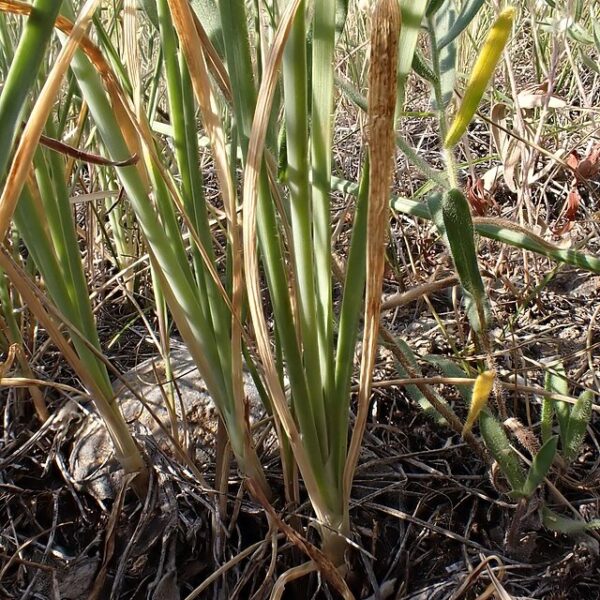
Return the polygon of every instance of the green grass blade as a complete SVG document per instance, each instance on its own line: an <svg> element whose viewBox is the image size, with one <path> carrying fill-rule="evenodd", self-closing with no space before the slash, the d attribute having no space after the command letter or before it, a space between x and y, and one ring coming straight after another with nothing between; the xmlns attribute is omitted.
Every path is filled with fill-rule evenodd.
<svg viewBox="0 0 600 600"><path fill-rule="evenodd" d="M461 10L454 24L447 33L438 39L438 46L441 50L443 48L452 42L466 29L477 14L485 2L485 0L464 0Z"/></svg>
<svg viewBox="0 0 600 600"><path fill-rule="evenodd" d="M328 438L323 395L324 391L316 323L318 322L315 281L315 258L313 252L312 211L312 190L309 183L308 106L305 16L305 3L301 2L284 52L283 71L287 144L289 200L290 219L292 228L292 243L297 281L298 307L305 370L311 375L307 378L309 398L295 398L299 402L307 402L311 404L315 430L317 430L322 460L326 462L328 455Z"/></svg>
<svg viewBox="0 0 600 600"><path fill-rule="evenodd" d="M340 477L343 473L347 448L348 417L347 404L350 391L354 354L360 327L360 322L363 304L366 273L366 256L365 251L367 235L367 219L369 180L369 162L365 160L362 172L348 259L339 318L339 324L335 358L335 395L331 400L333 409L330 414L335 413L331 425L332 443L337 444L337 451L335 451L335 471Z"/></svg>
<svg viewBox="0 0 600 600"><path fill-rule="evenodd" d="M333 70L336 33L336 2L320 2L315 5L313 23L311 92L312 90L310 148L312 180L313 245L315 270L316 314L316 326L318 337L319 364L322 375L323 397L325 401L326 421L336 433L329 431L327 436L336 435L339 407L333 396L335 384L334 364L332 270L330 189L331 182L333 106ZM335 449L328 447L328 453L335 453ZM335 445L337 441L332 439L330 444Z"/></svg>
<svg viewBox="0 0 600 600"><path fill-rule="evenodd" d="M412 67L419 34L421 29L421 25L427 5L427 0L412 0L414 1L401 3L402 26L399 40L398 71L397 106L396 115L401 111L404 105L407 79Z"/></svg>

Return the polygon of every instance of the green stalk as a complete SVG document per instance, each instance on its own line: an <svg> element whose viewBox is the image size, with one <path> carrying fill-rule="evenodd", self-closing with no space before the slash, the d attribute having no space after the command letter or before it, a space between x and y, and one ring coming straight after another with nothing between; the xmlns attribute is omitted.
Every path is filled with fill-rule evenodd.
<svg viewBox="0 0 600 600"><path fill-rule="evenodd" d="M368 213L369 168L368 158L364 163L357 203L345 276L336 349L335 376L335 395L332 401L332 439L335 444L334 470L338 478L342 478L345 465L348 442L348 409L356 343L359 334L361 314L364 301L364 290L366 275L366 255L365 251L368 227L367 219Z"/></svg>
<svg viewBox="0 0 600 600"><path fill-rule="evenodd" d="M258 224L258 236L278 335L285 360L293 397L308 398L309 394L306 373L298 343L290 299L290 293L278 221L266 171L263 165L259 175L257 220ZM257 95L252 75L253 71L248 37L245 4L243 0L220 0L219 4L223 29L227 62L234 94L234 113L238 127L240 143L244 160L246 159ZM318 451L319 445L317 440L311 406L306 404L297 414L298 420L306 442L306 446Z"/></svg>
<svg viewBox="0 0 600 600"><path fill-rule="evenodd" d="M327 463L337 441L332 437L339 421L338 404L334 395L335 382L333 352L334 346L333 337L332 265L330 198L332 153L333 71L336 30L336 2L316 2L314 11L312 45L312 90L310 151L312 177L313 237L316 295L316 322L311 326L317 331L319 358L328 430Z"/></svg>
<svg viewBox="0 0 600 600"><path fill-rule="evenodd" d="M27 97L35 82L54 28L54 23L61 7L62 0L35 0L32 6L31 13L26 23L0 96L0 179L7 167L14 139L27 105Z"/></svg>
<svg viewBox="0 0 600 600"><path fill-rule="evenodd" d="M428 17L428 24L432 61L435 77L433 87L440 131L440 139L445 140L448 130L442 86L442 71L440 53L437 42L434 17ZM444 157L448 179L452 188L458 188L457 172L454 155L450 149L444 148Z"/></svg>
<svg viewBox="0 0 600 600"><path fill-rule="evenodd" d="M306 410L305 403L310 405L319 444L320 464L327 460L328 450L326 419L324 407L322 375L318 347L315 278L312 231L311 223L313 219L311 189L309 183L307 79L306 52L305 5L301 2L284 52L283 71L288 167L288 183L290 194L290 210L292 230L292 242L297 280L298 307L304 367L308 374L309 397L293 397L294 405L298 413Z"/></svg>

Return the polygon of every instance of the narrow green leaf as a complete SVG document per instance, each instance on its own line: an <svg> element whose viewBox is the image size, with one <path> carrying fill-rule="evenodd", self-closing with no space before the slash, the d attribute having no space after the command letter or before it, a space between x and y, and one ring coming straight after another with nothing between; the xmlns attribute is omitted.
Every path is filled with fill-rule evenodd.
<svg viewBox="0 0 600 600"><path fill-rule="evenodd" d="M449 0L430 0L428 4L427 10L426 13L427 17L431 17L433 15L437 12L444 2L448 3L451 1Z"/></svg>
<svg viewBox="0 0 600 600"><path fill-rule="evenodd" d="M555 456L558 444L558 436L553 436L544 444L538 453L534 457L528 473L527 478L523 487L523 494L527 497L533 495L537 488L543 481L551 467Z"/></svg>
<svg viewBox="0 0 600 600"><path fill-rule="evenodd" d="M402 25L399 42L398 67L398 82L397 105L396 115L401 110L404 104L406 82L413 64L413 57L416 48L421 25L427 5L427 0L413 0L410 2L401 2Z"/></svg>
<svg viewBox="0 0 600 600"><path fill-rule="evenodd" d="M438 368L446 377L457 378L470 378L470 375L468 374L451 359L442 356L434 355L426 355L422 359ZM455 386L461 395L467 406L470 405L473 386L469 383L462 385L457 385Z"/></svg>
<svg viewBox="0 0 600 600"><path fill-rule="evenodd" d="M221 57L224 57L224 40L220 14L216 0L190 0L191 7L202 25L211 42Z"/></svg>
<svg viewBox="0 0 600 600"><path fill-rule="evenodd" d="M438 110L445 109L453 98L456 76L457 45L456 42L450 42L443 48L438 48L439 61L438 70L440 77L440 88L442 100L442 106L437 106ZM436 40L444 38L452 29L456 21L456 11L452 2L448 1L436 12L434 19L434 34Z"/></svg>
<svg viewBox="0 0 600 600"><path fill-rule="evenodd" d="M338 447L336 453L336 471L341 472L345 463L347 448L347 438L348 420L347 401L350 391L353 368L353 358L360 329L360 320L362 311L366 273L366 255L365 251L367 235L368 214L369 164L367 158L363 166L348 258L339 318L339 323L335 357L335 396L332 400L332 405L337 406L338 416L334 421L338 431L331 436Z"/></svg>
<svg viewBox="0 0 600 600"><path fill-rule="evenodd" d="M562 395L568 395L569 391L564 364L560 363L547 369L545 375L544 386L547 391ZM563 452L567 444L567 436L569 420L571 409L571 405L563 401L552 401L559 425L560 436L562 444Z"/></svg>
<svg viewBox="0 0 600 600"><path fill-rule="evenodd" d="M432 84L438 83L436 74L425 58L420 51L416 49L413 56L412 63L412 68L415 72L418 75L427 81Z"/></svg>
<svg viewBox="0 0 600 600"><path fill-rule="evenodd" d="M469 25L484 4L485 0L464 0L461 10L454 24L444 36L438 39L438 46L440 50L455 40Z"/></svg>
<svg viewBox="0 0 600 600"><path fill-rule="evenodd" d="M541 401L542 406L540 419L541 425L541 433L542 443L546 443L550 438L552 434L554 407L554 402L549 398L543 397Z"/></svg>
<svg viewBox="0 0 600 600"><path fill-rule="evenodd" d="M157 0L139 0L141 7L145 12L152 25L157 29L159 28L159 22L157 8Z"/></svg>
<svg viewBox="0 0 600 600"><path fill-rule="evenodd" d="M404 387L405 390L409 397L420 406L426 416L432 419L437 423L441 425L446 424L446 419L441 416L417 386L411 384ZM396 344L406 358L410 363L414 371L417 376L423 376L419 367L415 356L408 344L400 338L396 338ZM395 360L395 367L398 374L401 378L408 378L409 374L399 362ZM438 394L434 391L437 398L442 404L447 405L447 402Z"/></svg>
<svg viewBox="0 0 600 600"><path fill-rule="evenodd" d="M349 5L349 0L336 0L335 22L336 36L336 41L342 33L344 29L346 22L348 13Z"/></svg>

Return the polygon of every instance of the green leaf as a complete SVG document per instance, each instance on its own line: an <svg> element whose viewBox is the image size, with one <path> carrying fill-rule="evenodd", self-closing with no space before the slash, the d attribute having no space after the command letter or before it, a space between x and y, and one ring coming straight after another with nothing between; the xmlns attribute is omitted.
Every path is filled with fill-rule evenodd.
<svg viewBox="0 0 600 600"><path fill-rule="evenodd" d="M438 109L445 109L453 98L456 76L457 45L456 42L450 42L443 48L439 48L439 65L440 83L442 98L442 107L437 106ZM455 24L457 15L453 3L448 1L436 12L434 19L435 36L436 40L442 39L451 31Z"/></svg>
<svg viewBox="0 0 600 600"><path fill-rule="evenodd" d="M438 47L440 50L455 40L468 26L484 4L485 0L465 0L458 16L454 24L444 36L438 39Z"/></svg>
<svg viewBox="0 0 600 600"><path fill-rule="evenodd" d="M335 19L336 41L342 33L345 26L348 13L349 4L349 0L336 0L336 12Z"/></svg>
<svg viewBox="0 0 600 600"><path fill-rule="evenodd" d="M30 15L27 19L12 62L0 94L0 179L3 178L4 172L8 164L15 135L20 125L22 117L27 105L27 97L36 80L41 65L44 59L47 46L53 33L55 20L59 12L62 2L57 0L36 0L32 6Z"/></svg>
<svg viewBox="0 0 600 600"><path fill-rule="evenodd" d="M223 57L225 53L222 27L219 9L216 0L190 0L191 7L198 18L210 40L221 57Z"/></svg>
<svg viewBox="0 0 600 600"><path fill-rule="evenodd" d="M441 209L446 236L456 270L465 294L465 303L467 315L472 326L475 331L485 330L489 312L489 307L482 278L479 269L475 244L474 230L468 202L460 190L453 189L442 195Z"/></svg>
<svg viewBox="0 0 600 600"><path fill-rule="evenodd" d="M517 228L512 229L508 223L505 225L497 223L481 221L475 221L474 226L477 233L485 237L548 257L555 261L572 265L596 273L600 274L600 258L592 255L572 250L564 250L550 247L533 236L528 235ZM394 210L431 221L432 217L427 204L423 202L398 196L391 201L391 205ZM345 189L356 189L345 186Z"/></svg>
<svg viewBox="0 0 600 600"><path fill-rule="evenodd" d="M398 67L398 89L397 102L399 110L403 107L405 95L407 79L412 67L419 33L427 4L427 0L413 0L410 2L404 2L401 4L402 24L399 42Z"/></svg>
<svg viewBox="0 0 600 600"><path fill-rule="evenodd" d="M540 419L541 425L541 433L542 443L546 443L550 439L552 432L554 409L554 402L549 398L545 397L541 399L542 406Z"/></svg>
<svg viewBox="0 0 600 600"><path fill-rule="evenodd" d="M575 535L585 533L586 531L600 529L600 519L595 519L588 522L581 520L572 519L558 514L542 505L542 524L548 529L566 535Z"/></svg>
<svg viewBox="0 0 600 600"><path fill-rule="evenodd" d="M428 64L428 63L420 51L416 49L413 56L412 61L412 68L415 72L418 75L430 83L434 85L437 83L437 77L431 65Z"/></svg>
<svg viewBox="0 0 600 600"><path fill-rule="evenodd" d="M156 0L139 0L141 8L144 10L149 20L158 31L159 25L159 20L158 15L157 4Z"/></svg>
<svg viewBox="0 0 600 600"><path fill-rule="evenodd" d="M444 2L445 0L430 0L427 9L426 13L427 17L431 17L433 15L437 12ZM446 0L448 4L450 0Z"/></svg>
<svg viewBox="0 0 600 600"><path fill-rule="evenodd" d="M570 413L566 438L566 443L564 449L564 453L566 460L570 461L576 458L581 448L592 413L593 399L593 395L591 391L584 391L573 406Z"/></svg>
<svg viewBox="0 0 600 600"><path fill-rule="evenodd" d="M589 33L580 25L580 24L576 23L567 28L567 35L579 43L585 45L594 45L594 40L593 36Z"/></svg>
<svg viewBox="0 0 600 600"><path fill-rule="evenodd" d="M515 494L522 494L526 479L524 470L522 468L517 454L512 448L502 426L495 417L487 411L481 411L479 421L480 430L486 446L500 467L503 474L506 478Z"/></svg>
<svg viewBox="0 0 600 600"><path fill-rule="evenodd" d="M558 444L558 436L553 436L544 444L538 453L534 457L528 473L527 478L523 487L523 494L527 497L531 496L542 482L551 468L556 452Z"/></svg>

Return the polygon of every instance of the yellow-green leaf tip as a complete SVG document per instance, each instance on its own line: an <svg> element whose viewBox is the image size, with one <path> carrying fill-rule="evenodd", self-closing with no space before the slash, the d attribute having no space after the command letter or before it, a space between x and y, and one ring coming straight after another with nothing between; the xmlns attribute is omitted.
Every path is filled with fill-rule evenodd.
<svg viewBox="0 0 600 600"><path fill-rule="evenodd" d="M509 6L502 10L488 34L476 61L463 96L462 101L444 141L444 147L449 148L455 145L465 132L475 113L497 65L511 33L513 23L517 12L515 7Z"/></svg>

